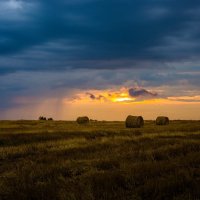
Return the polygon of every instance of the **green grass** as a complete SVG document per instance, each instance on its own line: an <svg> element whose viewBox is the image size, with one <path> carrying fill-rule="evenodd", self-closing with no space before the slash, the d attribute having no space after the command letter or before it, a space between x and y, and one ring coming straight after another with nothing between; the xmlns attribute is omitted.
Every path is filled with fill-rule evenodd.
<svg viewBox="0 0 200 200"><path fill-rule="evenodd" d="M0 200L22 200L26 199L37 200L47 200L45 199L60 200L147 200L151 199L156 200L200 200L200 121L172 121L169 126L156 126L153 121L146 121L144 127L140 129L126 129L123 122L93 122L88 125L79 125L74 122L58 121L0 121Z"/></svg>

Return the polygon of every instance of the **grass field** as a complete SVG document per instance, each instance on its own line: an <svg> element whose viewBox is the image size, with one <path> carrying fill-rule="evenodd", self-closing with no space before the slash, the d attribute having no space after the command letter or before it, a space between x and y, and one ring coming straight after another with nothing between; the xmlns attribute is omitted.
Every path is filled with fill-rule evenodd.
<svg viewBox="0 0 200 200"><path fill-rule="evenodd" d="M200 200L200 121L173 121L167 126L157 126L151 121L145 121L145 126L140 129L126 129L123 122L93 122L88 125L78 125L74 122L58 121L0 121L0 200L22 200L26 199L35 200L49 199L54 200L145 200L153 199L172 200Z"/></svg>

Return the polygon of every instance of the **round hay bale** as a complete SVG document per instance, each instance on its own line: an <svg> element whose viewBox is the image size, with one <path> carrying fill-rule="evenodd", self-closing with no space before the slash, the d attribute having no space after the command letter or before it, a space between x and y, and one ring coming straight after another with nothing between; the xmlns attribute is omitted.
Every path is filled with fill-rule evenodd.
<svg viewBox="0 0 200 200"><path fill-rule="evenodd" d="M78 117L76 121L78 124L88 124L89 122L89 118L86 116L82 116L84 117Z"/></svg>
<svg viewBox="0 0 200 200"><path fill-rule="evenodd" d="M142 116L133 116L129 115L126 119L125 126L126 124L126 128L139 128L143 126L144 125L144 121Z"/></svg>
<svg viewBox="0 0 200 200"><path fill-rule="evenodd" d="M156 119L156 125L168 125L169 123L169 118L165 116L158 116Z"/></svg>

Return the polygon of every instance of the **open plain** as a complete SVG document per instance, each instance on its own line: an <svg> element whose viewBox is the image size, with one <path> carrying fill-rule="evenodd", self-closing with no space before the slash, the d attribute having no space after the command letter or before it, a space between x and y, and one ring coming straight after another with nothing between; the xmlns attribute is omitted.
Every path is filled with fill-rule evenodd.
<svg viewBox="0 0 200 200"><path fill-rule="evenodd" d="M86 125L79 125L75 122L61 121L0 121L0 200L22 200L26 199L39 200L43 200L48 199L57 200L140 200L159 199L166 200L170 199L179 200L195 200L200 199L200 121L171 121L169 125L165 126L156 126L153 121L145 121L143 128L136 128L132 129L126 128L124 122L108 122L104 121L92 122Z"/></svg>

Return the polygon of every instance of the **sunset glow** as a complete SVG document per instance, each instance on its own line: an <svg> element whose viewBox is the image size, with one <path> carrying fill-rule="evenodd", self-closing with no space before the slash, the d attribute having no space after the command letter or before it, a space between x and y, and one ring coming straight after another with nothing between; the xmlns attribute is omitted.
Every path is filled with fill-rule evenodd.
<svg viewBox="0 0 200 200"><path fill-rule="evenodd" d="M89 115L95 118L109 120L123 120L127 114L138 114L150 119L161 114L169 114L171 118L200 119L200 113L196 111L200 109L200 64L199 37L200 29L198 25L200 17L199 11L200 3L169 1L124 1L120 0L115 2L107 1L84 0L80 1L50 1L0 0L0 7L0 119L36 119L41 115L48 114L55 118L73 120L79 115Z"/></svg>

